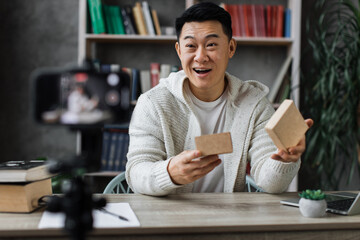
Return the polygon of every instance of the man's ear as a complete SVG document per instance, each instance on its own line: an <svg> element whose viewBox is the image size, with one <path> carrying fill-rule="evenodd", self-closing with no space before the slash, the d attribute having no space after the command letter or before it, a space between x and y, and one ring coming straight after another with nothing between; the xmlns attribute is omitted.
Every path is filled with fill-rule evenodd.
<svg viewBox="0 0 360 240"><path fill-rule="evenodd" d="M179 58L180 58L181 54L179 42L176 42L175 44L175 48Z"/></svg>
<svg viewBox="0 0 360 240"><path fill-rule="evenodd" d="M232 58L234 55L236 51L237 44L235 40L235 39L232 38L229 43L229 58Z"/></svg>

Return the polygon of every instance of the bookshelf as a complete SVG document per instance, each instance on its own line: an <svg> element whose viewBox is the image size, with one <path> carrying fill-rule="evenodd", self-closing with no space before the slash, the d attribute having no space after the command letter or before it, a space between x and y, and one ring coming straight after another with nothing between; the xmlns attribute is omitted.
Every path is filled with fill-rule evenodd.
<svg viewBox="0 0 360 240"><path fill-rule="evenodd" d="M278 71L286 60L288 56L292 56L291 75L291 97L294 101L297 107L299 107L300 97L300 73L299 69L300 63L301 16L302 0L273 0L269 1L263 0L249 1L251 0L218 1L214 0L213 2L218 3L224 2L232 4L279 4L291 9L291 30L289 38L277 37L234 37L238 45L238 48L234 57L230 62L228 71L243 80L252 79L258 80L271 88ZM116 62L122 65L127 64L131 67L145 68L149 66L151 61L160 62L164 59L163 55L171 63L180 65L174 47L176 40L176 36L169 36L165 35L157 36L127 35L101 34L91 34L87 33L87 0L79 0L79 17L78 62L81 63L84 58L95 59L105 59L109 62ZM162 1L148 0L149 4L158 10L158 14L161 26L166 26L173 25L175 18L182 12L180 9L184 9L195 3L195 0L190 0L178 1L174 0L168 1ZM114 0L108 2L111 4L129 4L133 5L136 2L127 0ZM297 179L291 185L289 190L297 191ZM243 69L238 67L243 65Z"/></svg>

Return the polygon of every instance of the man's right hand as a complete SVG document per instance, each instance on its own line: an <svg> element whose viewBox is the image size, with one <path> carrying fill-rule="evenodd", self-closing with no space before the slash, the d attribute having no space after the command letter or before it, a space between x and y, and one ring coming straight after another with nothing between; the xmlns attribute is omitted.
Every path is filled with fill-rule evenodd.
<svg viewBox="0 0 360 240"><path fill-rule="evenodd" d="M204 176L211 171L222 162L217 155L212 155L200 158L201 154L200 150L187 150L172 158L169 163L167 169L171 178L174 183L179 185L191 183L200 178Z"/></svg>

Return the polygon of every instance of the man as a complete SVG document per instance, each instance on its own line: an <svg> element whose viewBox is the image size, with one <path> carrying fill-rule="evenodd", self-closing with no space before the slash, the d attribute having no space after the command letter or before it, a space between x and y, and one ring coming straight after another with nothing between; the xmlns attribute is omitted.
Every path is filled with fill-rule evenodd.
<svg viewBox="0 0 360 240"><path fill-rule="evenodd" d="M225 72L229 61L235 53L237 43L232 38L231 17L223 8L211 3L200 3L188 9L176 20L177 42L175 46L182 65L183 70L172 74L167 79L162 79L159 85L139 97L129 128L130 141L126 174L126 179L134 192L151 195L166 195L171 193L192 192L228 192L243 191L245 186L246 164L250 162L252 175L259 186L268 192L275 193L285 191L300 167L299 159L305 148L305 136L298 145L288 149L289 154L277 149L263 128L274 111L266 96L269 90L263 84L253 81L244 82ZM230 154L201 157L201 153L195 149L194 137L212 133L231 132L234 152ZM312 120L306 120L308 125L312 126Z"/></svg>

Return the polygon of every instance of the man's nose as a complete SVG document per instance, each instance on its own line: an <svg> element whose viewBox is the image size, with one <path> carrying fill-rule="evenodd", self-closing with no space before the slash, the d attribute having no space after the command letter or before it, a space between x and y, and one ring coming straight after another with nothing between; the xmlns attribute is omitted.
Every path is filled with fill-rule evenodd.
<svg viewBox="0 0 360 240"><path fill-rule="evenodd" d="M199 62L203 62L208 61L208 57L206 49L202 47L199 47L196 52L195 61Z"/></svg>

